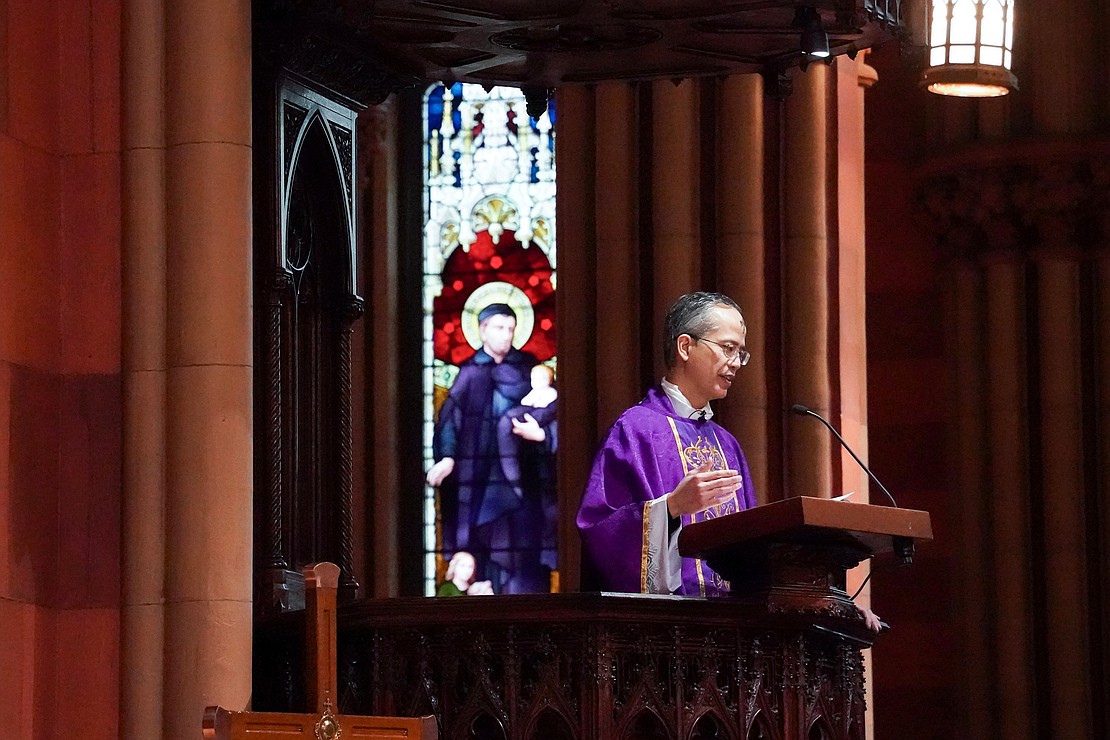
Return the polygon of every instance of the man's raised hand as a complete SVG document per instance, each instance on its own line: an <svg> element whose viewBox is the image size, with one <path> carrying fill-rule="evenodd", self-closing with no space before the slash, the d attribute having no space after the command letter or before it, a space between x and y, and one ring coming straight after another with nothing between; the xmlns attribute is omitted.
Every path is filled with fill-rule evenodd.
<svg viewBox="0 0 1110 740"><path fill-rule="evenodd" d="M711 461L707 461L686 475L667 499L668 512L672 517L696 513L722 502L733 494L741 485L741 478L737 470L711 470Z"/></svg>

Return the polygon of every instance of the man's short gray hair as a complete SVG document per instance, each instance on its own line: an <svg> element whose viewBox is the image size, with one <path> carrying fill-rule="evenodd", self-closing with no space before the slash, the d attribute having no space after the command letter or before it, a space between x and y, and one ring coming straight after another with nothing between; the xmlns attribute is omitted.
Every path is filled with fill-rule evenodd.
<svg viewBox="0 0 1110 740"><path fill-rule="evenodd" d="M694 292L682 296L671 306L666 315L664 323L663 354L665 365L668 369L674 367L677 358L676 351L677 339L683 334L701 337L717 328L711 313L712 308L720 306L735 309L741 316L741 322L744 323L742 311L735 301L724 294L712 292Z"/></svg>

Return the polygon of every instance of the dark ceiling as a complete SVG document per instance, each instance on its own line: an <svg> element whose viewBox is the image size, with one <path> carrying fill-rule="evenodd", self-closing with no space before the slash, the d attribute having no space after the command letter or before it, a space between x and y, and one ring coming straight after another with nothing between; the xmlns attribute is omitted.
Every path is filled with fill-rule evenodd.
<svg viewBox="0 0 1110 740"><path fill-rule="evenodd" d="M332 48L332 67L346 59L355 60L355 67L346 69L354 88L367 60L410 79L516 85L541 89L619 79L684 78L738 72L781 73L790 67L814 61L801 53L801 30L795 20L801 3L791 0L394 0L263 0L256 8L256 24L284 26L281 36L298 39L292 56L321 58L320 42ZM804 4L815 9L828 36L831 55L853 54L902 33L901 7L912 0L813 0Z"/></svg>

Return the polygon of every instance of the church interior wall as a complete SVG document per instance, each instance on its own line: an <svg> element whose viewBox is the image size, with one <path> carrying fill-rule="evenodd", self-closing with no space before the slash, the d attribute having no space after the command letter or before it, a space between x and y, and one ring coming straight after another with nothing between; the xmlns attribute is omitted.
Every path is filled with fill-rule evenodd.
<svg viewBox="0 0 1110 740"><path fill-rule="evenodd" d="M958 596L954 588L953 533L958 531L950 465L947 428L949 388L945 354L943 263L932 239L920 228L912 194L913 166L923 156L922 117L926 93L916 89L914 75L892 43L868 55L869 62L878 70L879 82L867 93L867 307L869 452L871 466L904 507L929 510L937 537L919 549L911 568L875 569L872 607L895 627L887 639L878 640L874 649L875 722L889 737L948 738L950 729L934 720L960 701L955 671L960 658L953 618Z"/></svg>
<svg viewBox="0 0 1110 740"><path fill-rule="evenodd" d="M110 738L118 735L121 415L120 382L120 14L117 0L75 3L0 0L0 651L5 678L0 683L0 726L25 728L31 738ZM878 737L948 737L935 720L967 702L961 670L969 657L959 632L963 608L959 550L965 545L962 500L968 493L954 483L952 323L949 265L920 222L912 190L915 166L938 137L925 129L941 119L948 138L1003 131L1009 101L974 117L967 103L956 100L944 115L924 108L911 71L892 44L871 57L881 79L866 95L867 368L866 429L874 469L905 506L930 510L938 540L921 548L911 569L879 571L874 577L875 609L896 628L875 647L874 711ZM593 282L565 295L587 299L561 308L563 319L582 320L583 332L564 341L588 362L564 376L570 386L596 387L594 305L607 285ZM394 454L388 407L370 399L383 383L392 398L401 393L389 377L362 377L358 447ZM390 549L404 532L375 518L389 515L358 497L359 542ZM725 418L770 430L764 447L782 452L781 423L733 403ZM360 565L375 593L396 591L394 563L368 553ZM607 421L589 399L567 417L588 431L579 455L587 458L597 429ZM653 375L655 357L636 354L620 372L630 402L633 385ZM1071 87L1068 100L1105 131L1106 113L1090 111L1102 97ZM652 322L622 311L600 329L606 337ZM367 471L360 492L379 487L397 471L358 460ZM376 344L360 330L356 352L368 366L382 367ZM640 112L616 90L602 89L597 100L618 97L624 126ZM1041 80L1040 119L1079 118L1043 102L1052 90ZM581 90L564 92L566 109L592 111L595 102ZM1105 574L1106 541L1093 544L1085 568ZM381 272L398 256L364 246L365 259ZM1106 614L1088 628L1103 635L1094 659L1107 660ZM779 300L777 274L770 268L767 303ZM362 323L380 322L392 304L385 302ZM567 251L564 266L588 258L584 252ZM655 334L649 325L633 344L648 344ZM625 228L628 246L636 244L633 234L644 218ZM593 216L595 203L580 192L581 208ZM77 730L78 713L100 719ZM374 185L389 195L391 175ZM564 239L576 237L568 218ZM601 246L619 252L625 241ZM1036 639L1048 641L1044 623Z"/></svg>
<svg viewBox="0 0 1110 740"><path fill-rule="evenodd" d="M958 735L970 737L1103 737L1110 723L1107 711L1108 640L1106 566L1108 548L1106 378L1106 161L1108 121L1105 74L1096 59L1110 18L1103 4L1077 3L1062 9L1034 3L1022 4L1015 33L1015 71L1022 87L1004 99L976 101L931 97L916 89L915 65L891 46L873 54L880 77L868 104L868 344L871 461L903 505L931 511L937 539L919 550L913 569L879 571L875 578L875 608L898 627L875 647L875 720L881 734L946 738L954 721Z"/></svg>
<svg viewBox="0 0 1110 740"><path fill-rule="evenodd" d="M0 495L0 645L5 675L0 684L0 719L26 738L115 737L118 696L120 449L119 4L99 1L91 3L0 2L0 251ZM78 716L87 711L103 719L78 731Z"/></svg>

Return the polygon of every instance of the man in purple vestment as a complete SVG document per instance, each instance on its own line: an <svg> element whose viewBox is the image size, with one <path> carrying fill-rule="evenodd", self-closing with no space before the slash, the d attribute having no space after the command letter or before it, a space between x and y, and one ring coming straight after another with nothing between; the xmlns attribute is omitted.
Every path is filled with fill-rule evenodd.
<svg viewBox="0 0 1110 740"><path fill-rule="evenodd" d="M667 370L661 384L649 390L644 400L618 417L597 455L576 519L584 547L587 572L601 589L632 592L713 596L727 592L730 585L699 560L681 558L677 550L678 531L684 525L756 506L748 464L735 438L713 420L709 401L725 397L739 368L747 363L746 326L737 303L722 294L701 292L684 295L667 311L663 352Z"/></svg>

